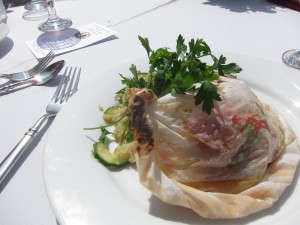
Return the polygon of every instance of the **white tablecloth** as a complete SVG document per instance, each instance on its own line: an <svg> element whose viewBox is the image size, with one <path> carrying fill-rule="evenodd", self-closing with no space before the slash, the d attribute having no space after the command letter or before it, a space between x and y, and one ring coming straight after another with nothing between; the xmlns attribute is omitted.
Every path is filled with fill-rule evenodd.
<svg viewBox="0 0 300 225"><path fill-rule="evenodd" d="M80 88L103 71L133 59L145 56L145 52L138 40L138 35L148 37L153 48L164 46L175 47L177 35L181 34L188 40L192 38L204 38L213 50L235 52L262 58L281 63L281 56L284 51L293 48L300 48L299 12L278 6L263 0L254 1L194 0L91 0L68 0L55 2L58 16L72 18L74 27L78 27L94 22L108 26L117 31L116 38L58 56L56 59L65 59L67 66L82 66L82 73L80 84ZM16 167L0 187L0 225L55 225L59 224L48 202L43 183L42 168L42 157L45 140L52 123L48 123L27 150ZM49 85L26 88L0 96L0 161L4 158L15 145L27 130L45 111L45 107L53 93L57 82L53 81ZM0 72L11 70L15 68L26 68L36 63L36 59L25 45L25 41L36 38L42 33L36 28L41 21L26 21L22 19L23 6L9 8L7 25L11 28L9 34L0 44Z"/></svg>

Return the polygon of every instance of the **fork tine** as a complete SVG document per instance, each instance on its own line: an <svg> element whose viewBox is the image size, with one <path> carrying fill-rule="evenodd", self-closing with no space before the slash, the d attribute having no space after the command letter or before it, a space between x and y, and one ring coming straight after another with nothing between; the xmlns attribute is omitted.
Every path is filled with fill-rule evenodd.
<svg viewBox="0 0 300 225"><path fill-rule="evenodd" d="M68 68L68 66L65 70L63 77L60 82L50 102L52 103L63 104L67 102L69 98L70 97L78 90L78 86L81 72L81 67L77 73L77 68L73 69L72 67ZM75 70L74 71L74 72L71 71Z"/></svg>
<svg viewBox="0 0 300 225"><path fill-rule="evenodd" d="M37 73L41 71L41 70L45 68L45 67L48 63L49 61L50 63L50 59L51 61L54 57L51 56L51 54L49 54L45 57L37 64L32 68L26 72L31 76L32 76Z"/></svg>
<svg viewBox="0 0 300 225"><path fill-rule="evenodd" d="M66 80L68 79L66 75L68 71L68 67L67 66L64 72L63 77L62 77L58 86L50 102L56 102L57 99L60 93L62 88L64 85Z"/></svg>
<svg viewBox="0 0 300 225"><path fill-rule="evenodd" d="M32 75L39 72L44 69L47 65L55 56L53 52L54 51L50 51L37 65L28 71L29 74Z"/></svg>
<svg viewBox="0 0 300 225"><path fill-rule="evenodd" d="M81 67L80 67L78 72L77 75L77 76L73 90L73 95L78 89L79 81L81 73Z"/></svg>
<svg viewBox="0 0 300 225"><path fill-rule="evenodd" d="M47 59L55 56L53 51L50 51L46 56L39 61L39 63L45 61L43 60L47 60Z"/></svg>
<svg viewBox="0 0 300 225"><path fill-rule="evenodd" d="M50 51L47 55L40 60L36 66L29 70L34 70L42 63L46 60L47 60L54 55L53 51Z"/></svg>
<svg viewBox="0 0 300 225"><path fill-rule="evenodd" d="M64 85L59 97L60 101L60 103L65 103L66 101L65 102L66 91L68 84L68 80L69 82L72 71L72 67L70 67L69 74L68 72L67 79L64 84L66 85ZM72 83L72 80L71 81Z"/></svg>
<svg viewBox="0 0 300 225"><path fill-rule="evenodd" d="M41 62L43 63L39 63L37 67L36 67L32 70L28 71L29 75L32 76L40 72L44 69L45 69L48 64L54 57L50 58L46 59L48 60Z"/></svg>
<svg viewBox="0 0 300 225"><path fill-rule="evenodd" d="M46 57L45 56L43 60L41 60L41 62L37 65L36 69L35 67L36 72L39 72L44 69L47 65L47 64L53 60L55 56L53 52L51 50Z"/></svg>
<svg viewBox="0 0 300 225"><path fill-rule="evenodd" d="M35 68L35 72L39 71L37 72L39 72L45 68L47 67L45 66L47 66L49 62L53 60L55 56L53 55L50 56L46 58L48 59L46 59Z"/></svg>
<svg viewBox="0 0 300 225"><path fill-rule="evenodd" d="M78 90L78 86L81 72L81 68L80 67L78 72L77 73L77 69L75 66L75 69L72 75L71 82L70 82L68 90L66 94L65 101L66 102L68 101L69 97L70 97ZM73 84L74 82L74 86Z"/></svg>
<svg viewBox="0 0 300 225"><path fill-rule="evenodd" d="M73 73L71 77L70 75L70 80L68 88L65 94L65 97L63 102L65 103L67 102L69 97L71 94L73 84L74 80L74 76L76 71L76 67ZM71 72L73 70L70 70L70 74Z"/></svg>

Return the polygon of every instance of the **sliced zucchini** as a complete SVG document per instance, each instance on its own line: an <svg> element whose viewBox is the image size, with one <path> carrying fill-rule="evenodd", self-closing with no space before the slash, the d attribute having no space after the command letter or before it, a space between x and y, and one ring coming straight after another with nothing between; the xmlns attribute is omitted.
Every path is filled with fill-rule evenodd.
<svg viewBox="0 0 300 225"><path fill-rule="evenodd" d="M112 152L108 151L105 145L101 142L98 142L94 144L94 151L93 153L96 159L102 163L107 166L117 166L122 165L128 162L132 158L134 149L133 143L124 144L117 147L114 152Z"/></svg>
<svg viewBox="0 0 300 225"><path fill-rule="evenodd" d="M103 118L107 123L113 123L117 121L126 111L127 110L126 106L122 105L118 105L110 107L104 111Z"/></svg>
<svg viewBox="0 0 300 225"><path fill-rule="evenodd" d="M118 113L123 107L124 109L124 106L122 105L115 105L117 106L112 106L106 109L104 113L106 115L114 115Z"/></svg>

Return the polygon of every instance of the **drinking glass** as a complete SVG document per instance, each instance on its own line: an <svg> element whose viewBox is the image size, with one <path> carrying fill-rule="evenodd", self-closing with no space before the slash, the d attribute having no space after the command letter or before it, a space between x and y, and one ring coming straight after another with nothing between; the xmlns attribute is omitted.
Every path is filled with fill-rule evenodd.
<svg viewBox="0 0 300 225"><path fill-rule="evenodd" d="M286 65L291 67L293 68L300 69L300 49L291 49L293 50L289 50L285 52L282 56L282 60Z"/></svg>
<svg viewBox="0 0 300 225"><path fill-rule="evenodd" d="M45 1L47 5L48 17L47 21L44 22L39 25L39 30L43 32L53 31L57 31L62 30L71 26L72 25L72 21L69 19L63 19L57 16L56 11L56 10L54 7L54 0L43 0Z"/></svg>
<svg viewBox="0 0 300 225"><path fill-rule="evenodd" d="M26 3L24 7L26 11L23 13L22 18L26 20L39 20L47 18L48 15L46 2L43 0L31 0L30 2Z"/></svg>
<svg viewBox="0 0 300 225"><path fill-rule="evenodd" d="M7 19L7 13L4 5L2 0L0 0L0 25L3 21L3 23L6 23Z"/></svg>

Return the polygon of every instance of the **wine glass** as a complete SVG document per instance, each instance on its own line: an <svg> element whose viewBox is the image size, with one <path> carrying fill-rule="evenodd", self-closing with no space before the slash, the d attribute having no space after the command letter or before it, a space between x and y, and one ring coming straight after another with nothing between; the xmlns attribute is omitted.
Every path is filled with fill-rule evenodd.
<svg viewBox="0 0 300 225"><path fill-rule="evenodd" d="M46 2L43 0L31 0L30 2L26 3L24 7L26 11L23 13L22 18L26 20L39 20L47 18L48 15Z"/></svg>
<svg viewBox="0 0 300 225"><path fill-rule="evenodd" d="M56 11L54 7L54 0L43 0L46 2L47 6L48 13L48 17L47 21L44 22L39 25L39 30L43 32L53 31L57 31L62 30L71 26L72 25L72 21L69 19L63 19L57 16Z"/></svg>
<svg viewBox="0 0 300 225"><path fill-rule="evenodd" d="M291 49L293 50L289 50L285 52L282 56L282 61L288 66L293 68L300 69L300 49Z"/></svg>

